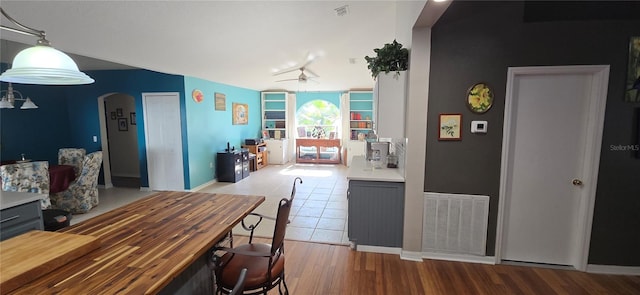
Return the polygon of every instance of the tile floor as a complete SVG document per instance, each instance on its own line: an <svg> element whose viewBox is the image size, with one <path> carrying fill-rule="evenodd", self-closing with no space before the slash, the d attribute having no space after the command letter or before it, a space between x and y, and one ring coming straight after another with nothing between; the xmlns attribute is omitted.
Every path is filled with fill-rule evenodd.
<svg viewBox="0 0 640 295"><path fill-rule="evenodd" d="M270 216L276 216L278 201L284 197L289 198L294 178L298 176L303 179L303 183L297 185L297 192L294 200L286 235L286 239L324 243L348 245L347 230L347 191L348 183L346 177L347 168L341 165L289 164L285 165L269 165L257 171L251 173L249 177L237 183L215 183L201 189L202 192L260 195L266 196L265 202L258 207L255 212ZM110 189L100 189L100 205L93 209L89 213L75 215L72 220L72 224L85 220L153 193L127 188L112 188ZM264 220L254 235L262 237L272 237L274 223L268 220ZM247 234L239 225L234 230L234 234Z"/></svg>

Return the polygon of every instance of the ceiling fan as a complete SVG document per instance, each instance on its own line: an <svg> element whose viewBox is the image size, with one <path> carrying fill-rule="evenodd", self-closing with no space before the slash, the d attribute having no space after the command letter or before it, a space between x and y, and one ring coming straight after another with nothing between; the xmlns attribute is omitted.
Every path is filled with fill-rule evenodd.
<svg viewBox="0 0 640 295"><path fill-rule="evenodd" d="M300 83L305 83L308 81L313 81L317 83L318 82L312 79L320 77L314 72L310 69L307 66L314 61L314 58L309 54L305 62L300 66L296 66L278 71L273 74L275 76L299 70L301 72L297 78L278 80L275 82L293 81L297 81ZM309 75L305 74L305 70Z"/></svg>

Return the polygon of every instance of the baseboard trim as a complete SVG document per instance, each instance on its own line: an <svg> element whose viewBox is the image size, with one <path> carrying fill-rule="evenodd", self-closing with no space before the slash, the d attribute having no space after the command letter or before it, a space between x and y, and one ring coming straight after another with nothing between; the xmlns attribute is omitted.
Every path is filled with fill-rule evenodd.
<svg viewBox="0 0 640 295"><path fill-rule="evenodd" d="M193 192L199 191L212 184L217 183L217 179L213 179L203 184L191 189L190 189L186 191Z"/></svg>
<svg viewBox="0 0 640 295"><path fill-rule="evenodd" d="M112 183L107 183L109 184L103 184L105 185L100 184L96 187L103 189L109 189L114 187Z"/></svg>
<svg viewBox="0 0 640 295"><path fill-rule="evenodd" d="M590 273L607 274L619 275L623 275L640 276L640 266L622 266L604 265L600 265L588 264L587 267L586 272Z"/></svg>
<svg viewBox="0 0 640 295"><path fill-rule="evenodd" d="M147 192L152 191L149 187L142 187L141 185L140 190L141 191Z"/></svg>
<svg viewBox="0 0 640 295"><path fill-rule="evenodd" d="M422 256L422 252L406 251L402 250L400 257L403 260L421 262L423 262Z"/></svg>
<svg viewBox="0 0 640 295"><path fill-rule="evenodd" d="M443 260L450 261L462 262L475 263L495 265L495 257L491 256L479 256L460 254L439 253L427 252L422 252L422 258L425 259Z"/></svg>
<svg viewBox="0 0 640 295"><path fill-rule="evenodd" d="M402 250L401 248L389 247L374 246L362 245L356 245L356 251L365 252L379 253L386 254L392 254L401 255Z"/></svg>

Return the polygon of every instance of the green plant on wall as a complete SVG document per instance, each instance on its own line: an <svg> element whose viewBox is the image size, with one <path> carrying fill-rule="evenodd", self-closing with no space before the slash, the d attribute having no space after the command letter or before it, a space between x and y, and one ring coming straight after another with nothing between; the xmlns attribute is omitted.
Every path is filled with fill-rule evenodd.
<svg viewBox="0 0 640 295"><path fill-rule="evenodd" d="M365 56L368 66L374 79L382 72L388 73L394 70L398 75L400 71L405 71L408 67L409 53L407 48L402 48L402 45L395 40L391 43L387 43L381 48L377 48L373 50L377 55L374 57Z"/></svg>

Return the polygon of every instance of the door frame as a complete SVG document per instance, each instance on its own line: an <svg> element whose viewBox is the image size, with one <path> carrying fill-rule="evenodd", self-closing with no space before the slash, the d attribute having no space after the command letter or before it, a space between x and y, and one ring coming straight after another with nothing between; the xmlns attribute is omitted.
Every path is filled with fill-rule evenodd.
<svg viewBox="0 0 640 295"><path fill-rule="evenodd" d="M512 153L511 146L512 140L511 136L514 107L513 101L514 97L514 81L517 76L536 75L583 74L592 74L591 93L588 99L587 130L592 131L587 133L583 169L585 173L583 177L584 184L578 210L578 245L579 250L576 255L574 266L577 270L586 271L588 260L596 190L600 159L606 102L607 97L609 70L609 65L589 65L585 66L550 66L528 67L508 67L505 102L501 164L498 214L495 250L495 260L496 264L502 263L502 248L505 225L504 227L508 198L507 193L508 169L511 164L508 160Z"/></svg>
<svg viewBox="0 0 640 295"><path fill-rule="evenodd" d="M103 155L103 165L104 187L105 189L112 188L113 186L111 178L110 165L109 144L107 130L107 115L105 112L105 98L118 93L116 92L111 92L106 94L102 95L97 98L98 104L98 108L100 131L100 137L101 147Z"/></svg>

